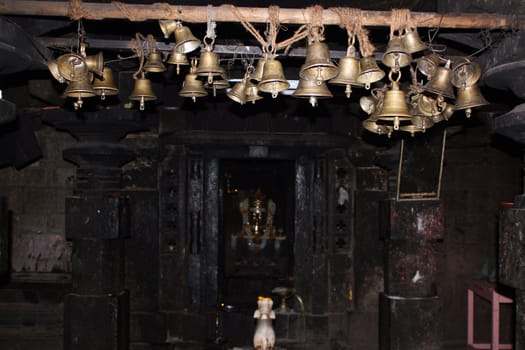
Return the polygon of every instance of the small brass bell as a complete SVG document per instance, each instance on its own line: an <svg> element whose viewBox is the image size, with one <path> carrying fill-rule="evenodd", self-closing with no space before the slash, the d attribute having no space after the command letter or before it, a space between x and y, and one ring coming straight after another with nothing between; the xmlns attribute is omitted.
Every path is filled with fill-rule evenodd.
<svg viewBox="0 0 525 350"><path fill-rule="evenodd" d="M482 95L480 90L477 84L466 87L462 89L458 89L458 95L455 106L455 110L461 110L465 109L466 117L470 118L472 112L471 108L476 107L487 105L489 104Z"/></svg>
<svg viewBox="0 0 525 350"><path fill-rule="evenodd" d="M151 81L147 79L142 74L141 78L137 78L135 81L134 87L129 98L131 100L140 101L139 108L141 111L145 109L145 102L148 101L156 100L157 98L153 91Z"/></svg>
<svg viewBox="0 0 525 350"><path fill-rule="evenodd" d="M360 106L363 111L369 115L371 115L376 112L377 108L377 101L374 97L370 96L362 96L359 101Z"/></svg>
<svg viewBox="0 0 525 350"><path fill-rule="evenodd" d="M388 135L388 137L390 137L393 131L393 127L386 125L377 123L377 119L370 117L362 122L362 126L367 130L373 133L375 133L381 135Z"/></svg>
<svg viewBox="0 0 525 350"><path fill-rule="evenodd" d="M420 38L418 34L417 29L411 28L407 28L404 33L402 37L402 42L408 53L412 54L427 49L427 47L423 41Z"/></svg>
<svg viewBox="0 0 525 350"><path fill-rule="evenodd" d="M394 81L393 81L389 90L385 94L382 110L378 114L378 119L388 121L392 121L393 123L394 130L399 130L400 122L402 121L411 119L411 115L409 112L408 105L406 101L405 93L399 88L399 83Z"/></svg>
<svg viewBox="0 0 525 350"><path fill-rule="evenodd" d="M387 50L385 52L382 57L382 62L388 67L398 70L398 69L409 65L412 59L410 54L404 46L401 38L396 36L390 39L387 46Z"/></svg>
<svg viewBox="0 0 525 350"><path fill-rule="evenodd" d="M207 80L210 85L213 81L215 77L219 77L225 73L224 69L219 65L219 55L214 52L210 51L205 51L201 53L199 63L197 68L195 72L198 76L203 76L207 77Z"/></svg>
<svg viewBox="0 0 525 350"><path fill-rule="evenodd" d="M201 41L194 36L191 31L187 26L183 26L180 22L177 22L177 26L174 30L175 40L175 47L178 52L184 53L188 53L193 51L200 47Z"/></svg>
<svg viewBox="0 0 525 350"><path fill-rule="evenodd" d="M179 96L185 97L192 98L193 102L196 102L196 97L203 97L208 95L207 91L204 88L202 83L194 72L189 72L185 77L182 88L179 92Z"/></svg>
<svg viewBox="0 0 525 350"><path fill-rule="evenodd" d="M329 98L333 97L326 84L324 81L308 80L300 79L296 90L292 94L291 96L299 98L308 98L310 104L315 108L318 104L318 99L325 98Z"/></svg>
<svg viewBox="0 0 525 350"><path fill-rule="evenodd" d="M423 86L423 90L440 96L453 99L455 98L454 91L453 87L451 83L451 77L452 73L450 67L450 61L447 61L447 64L443 67L438 67L435 74L430 81L429 81Z"/></svg>
<svg viewBox="0 0 525 350"><path fill-rule="evenodd" d="M74 106L75 110L81 108L83 104L82 98L95 97L96 93L91 84L89 77L85 79L77 81L71 81L68 85L64 91L64 96L72 98L77 98L77 102L74 102Z"/></svg>
<svg viewBox="0 0 525 350"><path fill-rule="evenodd" d="M250 81L248 81L245 88L246 102L252 102L253 105L257 100L263 99L263 97L258 94L259 91L256 84L255 84Z"/></svg>
<svg viewBox="0 0 525 350"><path fill-rule="evenodd" d="M347 50L346 56L342 57L339 62L338 72L337 76L329 81L329 83L339 85L345 86L345 94L348 99L351 95L351 86L363 87L365 85L357 81L360 73L360 69L359 60L355 56L355 48L349 47Z"/></svg>
<svg viewBox="0 0 525 350"><path fill-rule="evenodd" d="M253 72L250 76L250 80L256 83L260 82L262 80L264 71L264 65L266 61L266 57L259 59L256 66L254 71Z"/></svg>
<svg viewBox="0 0 525 350"><path fill-rule="evenodd" d="M167 63L172 65L176 65L176 74L178 75L180 72L180 66L185 65L189 65L189 61L184 53L178 52L176 48L173 48L170 57L167 62Z"/></svg>
<svg viewBox="0 0 525 350"><path fill-rule="evenodd" d="M431 79L434 75L440 63L440 58L438 54L434 53L432 53L424 56L417 60L417 69L425 76L429 79Z"/></svg>
<svg viewBox="0 0 525 350"><path fill-rule="evenodd" d="M449 120L449 119L453 114L455 111L456 110L454 105L448 103L441 114L442 118L445 120ZM434 119L435 124L436 123L436 119Z"/></svg>
<svg viewBox="0 0 525 350"><path fill-rule="evenodd" d="M94 78L93 86L93 90L100 96L101 100L104 100L106 96L113 95L118 95L119 91L114 82L112 70L108 67L104 67L101 78L97 77Z"/></svg>
<svg viewBox="0 0 525 350"><path fill-rule="evenodd" d="M147 61L143 68L145 72L153 72L157 73L166 71L166 68L162 61L162 54L155 50L151 52L148 55Z"/></svg>
<svg viewBox="0 0 525 350"><path fill-rule="evenodd" d="M60 74L57 63L55 60L51 60L47 61L48 68L53 77L59 82L61 83L65 83L66 81L66 79Z"/></svg>
<svg viewBox="0 0 525 350"><path fill-rule="evenodd" d="M365 89L370 89L370 85L375 82L380 81L385 76L385 72L379 68L374 57L372 55L367 57L362 57L359 62L360 66L360 73L357 79L357 82L365 85Z"/></svg>
<svg viewBox="0 0 525 350"><path fill-rule="evenodd" d="M452 65L452 73L451 82L455 87L460 88L464 88L476 84L479 80L481 76L481 68L479 64L475 62L472 62L466 58L456 61Z"/></svg>
<svg viewBox="0 0 525 350"><path fill-rule="evenodd" d="M438 109L437 100L430 96L423 94L418 94L416 102L416 106L415 110L418 111L411 114L416 115L420 115L429 117L440 113Z"/></svg>
<svg viewBox="0 0 525 350"><path fill-rule="evenodd" d="M160 20L158 21L161 31L163 32L165 40L166 39L170 38L169 37L175 30L178 25L178 22L174 20Z"/></svg>
<svg viewBox="0 0 525 350"><path fill-rule="evenodd" d="M57 66L59 74L67 81L81 81L87 79L89 74L89 70L85 58L80 55L72 53L68 53L61 56L57 58Z"/></svg>
<svg viewBox="0 0 525 350"><path fill-rule="evenodd" d="M243 81L236 83L232 88L227 94L228 97L234 101L242 105L246 102L246 93L245 88L246 90L246 83L244 79Z"/></svg>
<svg viewBox="0 0 525 350"><path fill-rule="evenodd" d="M103 54L104 53L100 52L98 54L86 57L85 60L89 71L94 73L99 76L101 76L103 72L104 66L103 58Z"/></svg>
<svg viewBox="0 0 525 350"><path fill-rule="evenodd" d="M271 93L272 98L276 98L279 92L286 90L290 87L289 83L286 79L283 72L283 68L280 62L274 58L270 58L266 60L264 66L263 75L262 79L257 86L260 92Z"/></svg>
<svg viewBox="0 0 525 350"><path fill-rule="evenodd" d="M307 46L305 63L301 68L299 75L301 79L307 80L326 81L334 78L337 74L337 66L331 61L328 45L322 42L316 41Z"/></svg>

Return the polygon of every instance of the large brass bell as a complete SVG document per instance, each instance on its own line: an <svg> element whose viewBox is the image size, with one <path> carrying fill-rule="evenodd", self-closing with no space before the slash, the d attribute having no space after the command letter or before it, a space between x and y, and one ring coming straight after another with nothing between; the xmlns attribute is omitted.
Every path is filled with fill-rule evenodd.
<svg viewBox="0 0 525 350"><path fill-rule="evenodd" d="M96 93L91 84L90 77L86 77L85 79L72 81L70 82L64 91L64 96L72 98L77 98L77 102L74 102L74 106L75 110L81 108L83 104L82 98L95 97Z"/></svg>
<svg viewBox="0 0 525 350"><path fill-rule="evenodd" d="M385 76L385 72L379 68L374 57L372 55L367 57L362 57L359 62L360 66L360 73L357 79L357 82L363 84L364 84L366 90L370 89L370 85L375 82L380 81Z"/></svg>
<svg viewBox="0 0 525 350"><path fill-rule="evenodd" d="M176 65L176 74L178 75L180 72L180 66L185 65L189 65L189 62L186 55L184 53L180 52L175 48L173 48L170 57L167 62L167 63L172 65Z"/></svg>
<svg viewBox="0 0 525 350"><path fill-rule="evenodd" d="M316 107L318 103L318 99L329 98L333 97L326 84L324 81L308 80L300 79L298 85L296 89L291 96L299 98L308 98L310 103L312 107Z"/></svg>
<svg viewBox="0 0 525 350"><path fill-rule="evenodd" d="M141 77L136 79L135 82L134 87L129 98L131 100L139 101L139 108L141 111L145 109L145 102L148 101L156 100L157 98L153 91L151 81L148 79L146 79L143 74Z"/></svg>
<svg viewBox="0 0 525 350"><path fill-rule="evenodd" d="M207 77L207 80L210 85L213 81L215 77L219 77L225 73L224 69L219 65L219 55L214 52L210 51L205 51L201 53L199 63L197 68L195 72L198 76L203 76Z"/></svg>
<svg viewBox="0 0 525 350"><path fill-rule="evenodd" d="M455 106L455 110L465 110L466 116L468 118L470 118L472 112L471 108L485 105L489 104L482 95L480 90L477 84L475 84L458 90L458 95Z"/></svg>
<svg viewBox="0 0 525 350"><path fill-rule="evenodd" d="M363 87L365 85L357 81L359 76L360 72L359 60L355 56L355 48L352 46L347 49L346 56L342 57L339 62L338 72L337 76L330 80L329 83L339 85L345 86L345 94L348 99L351 95L351 86Z"/></svg>
<svg viewBox="0 0 525 350"><path fill-rule="evenodd" d="M260 82L262 80L264 71L264 66L266 61L266 57L262 57L264 58L259 59L256 66L254 70L250 76L250 80L256 83Z"/></svg>
<svg viewBox="0 0 525 350"><path fill-rule="evenodd" d="M431 54L426 55L417 60L417 69L425 76L429 79L431 79L434 74L435 74L440 63L440 59L439 55L435 53L431 53Z"/></svg>
<svg viewBox="0 0 525 350"><path fill-rule="evenodd" d="M112 70L108 67L104 67L101 78L97 77L94 78L93 86L93 90L98 94L103 101L106 96L113 95L117 95L119 92L119 90L114 82Z"/></svg>
<svg viewBox="0 0 525 350"><path fill-rule="evenodd" d="M174 28L175 42L175 47L178 52L184 53L188 53L193 51L200 47L201 41L192 34L190 29L186 26L184 26L178 21L175 30Z"/></svg>
<svg viewBox="0 0 525 350"><path fill-rule="evenodd" d="M451 77L452 73L450 67L450 61L447 61L447 63L444 67L440 66L437 69L435 74L430 81L429 81L423 86L423 90L440 96L453 99L455 98L454 91L453 87L451 83Z"/></svg>
<svg viewBox="0 0 525 350"><path fill-rule="evenodd" d="M299 73L300 78L307 80L326 81L334 78L337 74L337 66L331 61L328 45L322 42L315 41L308 46L306 52L306 60Z"/></svg>
<svg viewBox="0 0 525 350"><path fill-rule="evenodd" d="M401 38L396 36L389 40L386 50L382 57L382 62L388 67L398 70L398 69L409 65L412 59L410 54L405 47Z"/></svg>
<svg viewBox="0 0 525 350"><path fill-rule="evenodd" d="M272 98L276 98L279 92L286 90L290 87L290 83L286 79L284 75L282 65L279 61L274 58L270 58L265 61L262 79L257 86L260 92L271 93Z"/></svg>
<svg viewBox="0 0 525 350"><path fill-rule="evenodd" d="M157 73L166 71L166 68L162 61L162 54L155 50L151 52L148 55L147 61L143 68L145 72L155 72Z"/></svg>
<svg viewBox="0 0 525 350"><path fill-rule="evenodd" d="M85 60L89 71L94 73L97 75L101 76L103 72L104 66L103 58L103 54L104 53L100 52L98 54L85 57Z"/></svg>
<svg viewBox="0 0 525 350"><path fill-rule="evenodd" d="M65 83L66 81L66 79L60 74L57 63L55 60L49 60L47 63L49 71L56 80L61 83Z"/></svg>
<svg viewBox="0 0 525 350"><path fill-rule="evenodd" d="M247 81L245 89L246 101L247 102L252 102L253 105L257 100L263 99L263 97L258 94L259 90L256 84L252 83L251 81Z"/></svg>
<svg viewBox="0 0 525 350"><path fill-rule="evenodd" d="M247 81L243 80L242 81L235 84L229 92L227 92L227 96L234 101L242 105L246 102L246 82Z"/></svg>
<svg viewBox="0 0 525 350"><path fill-rule="evenodd" d="M182 89L178 92L180 96L185 97L192 98L193 102L196 102L196 97L203 97L209 95L203 86L201 79L199 80L197 75L192 71L186 75L184 80Z"/></svg>
<svg viewBox="0 0 525 350"><path fill-rule="evenodd" d="M420 38L418 34L417 29L411 28L407 28L404 33L402 37L402 41L404 46L408 53L412 54L427 49L427 47L423 41Z"/></svg>
<svg viewBox="0 0 525 350"><path fill-rule="evenodd" d="M393 81L389 90L385 94L382 110L378 114L378 119L393 122L394 130L399 130L400 122L403 121L410 120L411 118L406 100L405 94L399 87L399 82Z"/></svg>
<svg viewBox="0 0 525 350"><path fill-rule="evenodd" d="M454 62L451 67L452 71L451 84L458 88L464 88L476 84L479 80L481 76L481 68L479 64L475 62L473 62L466 58L463 58Z"/></svg>
<svg viewBox="0 0 525 350"><path fill-rule="evenodd" d="M89 70L85 58L80 55L73 53L68 53L61 56L57 58L57 66L59 74L67 81L81 81L87 79L89 74Z"/></svg>

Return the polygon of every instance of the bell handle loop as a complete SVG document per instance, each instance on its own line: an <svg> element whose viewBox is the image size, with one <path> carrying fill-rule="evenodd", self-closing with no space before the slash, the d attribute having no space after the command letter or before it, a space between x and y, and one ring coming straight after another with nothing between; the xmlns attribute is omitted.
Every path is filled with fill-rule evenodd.
<svg viewBox="0 0 525 350"><path fill-rule="evenodd" d="M203 39L203 41L205 48L206 51L212 51L215 42L215 38L211 38L207 36L206 35Z"/></svg>
<svg viewBox="0 0 525 350"><path fill-rule="evenodd" d="M394 82L399 83L401 76L401 71L396 71L393 69L391 69L388 75L390 82ZM397 73L397 78L395 79L393 79L393 74L396 73Z"/></svg>
<svg viewBox="0 0 525 350"><path fill-rule="evenodd" d="M263 52L271 54L273 56L275 56L277 48L273 45L270 43L269 43L263 48Z"/></svg>
<svg viewBox="0 0 525 350"><path fill-rule="evenodd" d="M347 48L346 55L347 56L355 57L356 49L352 41L352 44L351 42Z"/></svg>
<svg viewBox="0 0 525 350"><path fill-rule="evenodd" d="M355 35L352 35L352 36L348 38L348 47L351 48L349 47L354 47L355 43Z"/></svg>

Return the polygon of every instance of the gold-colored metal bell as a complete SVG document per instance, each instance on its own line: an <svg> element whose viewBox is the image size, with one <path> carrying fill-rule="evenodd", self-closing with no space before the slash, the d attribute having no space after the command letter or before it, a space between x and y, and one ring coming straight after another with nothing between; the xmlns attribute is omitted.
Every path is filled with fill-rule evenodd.
<svg viewBox="0 0 525 350"><path fill-rule="evenodd" d="M193 102L196 102L196 97L203 97L208 95L207 91L204 88L202 82L194 72L189 72L185 77L182 88L179 92L179 96L185 97L192 98Z"/></svg>
<svg viewBox="0 0 525 350"><path fill-rule="evenodd" d="M357 79L357 82L363 84L364 84L366 90L370 89L370 85L375 82L380 81L385 76L385 72L379 68L374 57L372 55L367 57L362 57L359 62L360 66L360 73Z"/></svg>
<svg viewBox="0 0 525 350"><path fill-rule="evenodd" d="M254 70L250 76L250 80L256 83L260 82L262 80L264 71L264 66L266 61L266 57L262 57L264 58L259 59L256 66Z"/></svg>
<svg viewBox="0 0 525 350"><path fill-rule="evenodd" d="M119 90L114 82L112 70L108 67L104 67L101 78L97 77L94 78L93 86L93 90L95 90L96 94L99 95L102 100L104 100L106 96L113 95L117 95L119 92Z"/></svg>
<svg viewBox="0 0 525 350"><path fill-rule="evenodd" d="M217 80L213 80L211 84L207 82L204 83L204 87L207 89L211 89L213 92L213 96L215 97L218 90L224 90L230 87L230 85L227 79L223 76L221 76L221 78Z"/></svg>
<svg viewBox="0 0 525 350"><path fill-rule="evenodd" d="M351 95L351 86L363 87L365 85L358 82L358 78L360 73L360 69L359 60L355 56L355 48L352 46L347 49L346 56L342 57L339 62L338 72L337 76L329 81L329 83L339 85L345 86L345 94L348 99Z"/></svg>
<svg viewBox="0 0 525 350"><path fill-rule="evenodd" d="M219 55L214 52L210 51L205 51L201 53L198 66L195 72L198 76L203 76L207 77L207 80L210 85L213 81L215 77L219 77L225 73L224 69L219 65Z"/></svg>
<svg viewBox="0 0 525 350"><path fill-rule="evenodd" d="M270 58L266 60L264 66L263 75L262 79L257 86L259 91L272 94L272 98L276 98L279 92L286 90L290 87L290 83L286 79L284 75L282 65L279 61L274 58Z"/></svg>
<svg viewBox="0 0 525 350"><path fill-rule="evenodd" d="M412 54L427 49L427 47L425 43L421 40L417 31L417 29L413 28L407 28L404 33L402 37L402 42L408 53Z"/></svg>
<svg viewBox="0 0 525 350"><path fill-rule="evenodd" d="M328 45L322 42L316 41L308 45L306 52L306 59L304 64L301 68L299 74L300 78L306 80L326 81L334 78L337 74L337 66L331 61Z"/></svg>
<svg viewBox="0 0 525 350"><path fill-rule="evenodd" d="M161 31L163 32L165 40L166 39L170 38L169 37L175 30L179 24L180 23L174 20L160 20L158 21Z"/></svg>
<svg viewBox="0 0 525 350"><path fill-rule="evenodd" d="M245 80L242 80L242 81L235 84L229 92L227 92L227 96L234 101L242 105L246 102L246 84Z"/></svg>
<svg viewBox="0 0 525 350"><path fill-rule="evenodd" d="M374 114L377 110L377 101L374 97L370 96L362 96L359 101L360 106L363 111L369 115L370 115Z"/></svg>
<svg viewBox="0 0 525 350"><path fill-rule="evenodd" d="M104 66L103 58L103 54L104 53L100 52L98 54L85 57L85 60L89 71L94 73L97 75L101 76L103 72Z"/></svg>
<svg viewBox="0 0 525 350"><path fill-rule="evenodd" d="M157 98L153 91L151 81L145 78L143 73L141 77L136 79L135 82L134 87L129 98L131 100L139 101L139 108L141 111L145 109L145 102L148 101L156 100Z"/></svg>
<svg viewBox="0 0 525 350"><path fill-rule="evenodd" d="M413 138L417 132L424 132L427 130L423 128L415 125L413 124L407 124L409 125L404 125L399 127L399 130L404 131L410 133Z"/></svg>
<svg viewBox="0 0 525 350"><path fill-rule="evenodd" d="M438 102L434 97L423 94L419 94L416 99L414 108L411 112L412 115L417 115L426 116L430 117L434 115L439 114Z"/></svg>
<svg viewBox="0 0 525 350"><path fill-rule="evenodd" d="M183 26L181 22L177 22L176 28L174 29L175 41L175 47L178 52L184 53L188 53L193 51L200 47L201 41L193 35L191 31L187 26Z"/></svg>
<svg viewBox="0 0 525 350"><path fill-rule="evenodd" d="M434 124L434 122L430 117L418 115L413 115L411 119L412 126L413 125L424 130L431 128Z"/></svg>
<svg viewBox="0 0 525 350"><path fill-rule="evenodd" d="M458 90L458 97L455 106L455 110L465 110L466 116L468 118L470 118L472 112L471 108L477 107L490 104L486 100L482 95L480 90L477 84L475 84Z"/></svg>
<svg viewBox="0 0 525 350"><path fill-rule="evenodd" d="M167 62L167 63L172 65L176 65L176 74L178 75L180 72L180 66L185 65L189 65L189 62L186 55L182 52L178 52L176 48L173 48L170 57Z"/></svg>
<svg viewBox="0 0 525 350"><path fill-rule="evenodd" d="M73 53L69 53L59 56L56 61L59 74L67 81L81 81L87 79L89 74L89 70L85 58L80 55Z"/></svg>
<svg viewBox="0 0 525 350"><path fill-rule="evenodd" d="M47 60L48 69L52 75L57 81L61 83L65 83L66 81L66 79L60 74L56 60L49 60L48 62Z"/></svg>
<svg viewBox="0 0 525 350"><path fill-rule="evenodd" d="M323 81L310 80L300 79L298 85L296 89L291 96L299 98L308 98L310 103L312 107L316 107L318 103L318 99L330 98L333 97L325 82Z"/></svg>
<svg viewBox="0 0 525 350"><path fill-rule="evenodd" d="M454 91L453 87L451 83L451 77L452 73L450 67L450 61L447 61L447 63L444 67L438 66L434 76L423 86L423 90L439 96L453 99L455 98Z"/></svg>
<svg viewBox="0 0 525 350"><path fill-rule="evenodd" d="M155 50L148 54L147 62L144 65L143 69L147 72L153 72L157 73L166 71L166 68L162 61L162 54Z"/></svg>
<svg viewBox="0 0 525 350"><path fill-rule="evenodd" d="M481 69L480 65L476 62L472 62L467 58L463 58L452 63L452 73L451 82L455 87L460 88L464 88L476 84L479 80L481 76Z"/></svg>
<svg viewBox="0 0 525 350"><path fill-rule="evenodd" d="M425 76L429 79L431 79L434 75L440 63L440 59L439 55L435 53L431 53L422 57L417 60L417 69Z"/></svg>
<svg viewBox="0 0 525 350"><path fill-rule="evenodd" d="M382 110L378 114L378 119L393 122L394 130L398 130L401 121L411 120L411 117L406 100L405 94L399 87L399 82L393 81L389 90L385 94Z"/></svg>
<svg viewBox="0 0 525 350"><path fill-rule="evenodd" d="M388 137L390 137L393 131L393 127L386 125L377 123L377 119L370 117L362 122L362 126L367 130L373 133L375 133L381 135L388 135Z"/></svg>
<svg viewBox="0 0 525 350"><path fill-rule="evenodd" d="M246 101L247 102L252 102L253 105L257 100L263 99L263 97L258 94L259 90L257 86L257 85L250 81L247 81L245 89Z"/></svg>
<svg viewBox="0 0 525 350"><path fill-rule="evenodd" d="M405 47L401 38L396 36L389 40L386 50L382 57L382 61L386 66L391 68L398 69L409 65L412 60L412 58L410 54Z"/></svg>
<svg viewBox="0 0 525 350"><path fill-rule="evenodd" d="M90 76L85 79L76 81L71 81L68 85L64 91L64 96L72 98L77 98L77 102L74 102L74 106L75 110L81 108L83 104L82 98L87 98L92 97L96 95L96 93L92 86Z"/></svg>

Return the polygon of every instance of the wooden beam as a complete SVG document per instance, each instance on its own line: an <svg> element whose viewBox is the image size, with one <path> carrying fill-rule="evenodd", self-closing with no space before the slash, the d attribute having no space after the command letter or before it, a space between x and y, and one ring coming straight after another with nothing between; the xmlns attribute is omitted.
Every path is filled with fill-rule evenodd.
<svg viewBox="0 0 525 350"><path fill-rule="evenodd" d="M196 6L172 5L165 3L141 4L126 4L122 2L114 1L110 3L95 3L75 1L78 5L73 12L70 1L0 0L0 15L51 16L76 18L80 17L91 20L116 19L127 19L131 21L140 21L166 19L178 19L184 22L195 23L207 23L208 6ZM423 12L411 12L412 18L418 27L433 27L467 29L497 29L514 28L525 25L525 16L516 16L512 17L508 15L480 13L446 14ZM362 11L363 18L362 23L365 27L369 26L388 27L391 20L391 11ZM280 8L279 18L282 24L304 24L309 20L305 9ZM268 19L268 8L236 7L242 16L252 23L266 23ZM240 22L231 9L231 5L213 6L211 12L213 22ZM339 19L338 13L326 8L323 12L323 24L328 25L339 25Z"/></svg>

